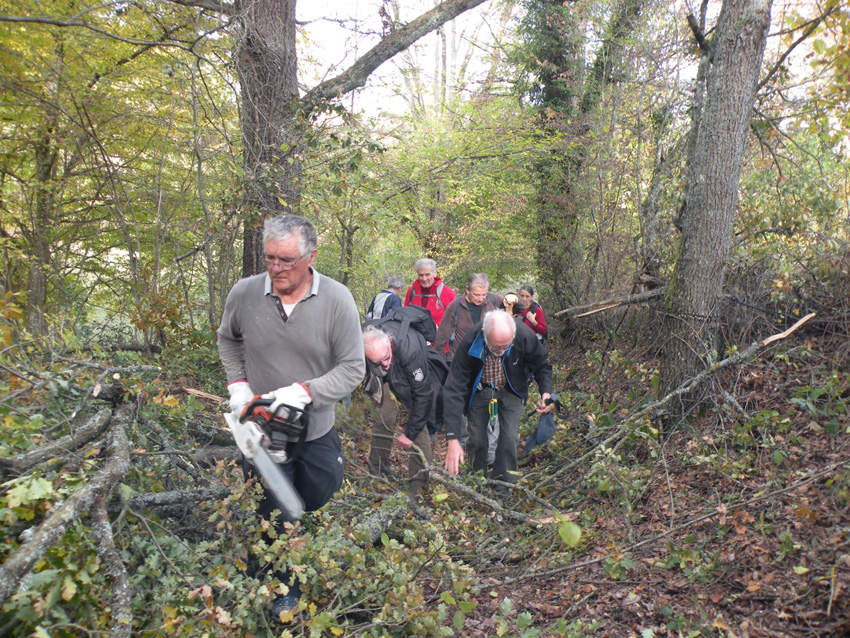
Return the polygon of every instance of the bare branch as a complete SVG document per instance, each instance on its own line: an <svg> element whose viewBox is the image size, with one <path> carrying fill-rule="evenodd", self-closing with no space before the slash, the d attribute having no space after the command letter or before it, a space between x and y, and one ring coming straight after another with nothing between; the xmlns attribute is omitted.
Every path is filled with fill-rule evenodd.
<svg viewBox="0 0 850 638"><path fill-rule="evenodd" d="M312 110L320 101L335 98L363 86L371 73L384 62L407 48L418 39L467 10L482 4L487 0L446 0L433 9L420 16L406 25L395 30L357 60L344 72L316 86L301 99L306 111Z"/></svg>
<svg viewBox="0 0 850 638"><path fill-rule="evenodd" d="M213 0L168 0L171 2L182 6L193 7L202 9L229 16L237 15L237 10L235 6L231 4L226 4L221 2L217 2Z"/></svg>
<svg viewBox="0 0 850 638"><path fill-rule="evenodd" d="M701 51L707 56L711 54L711 47L707 41L700 25L695 17L692 13L688 13L687 20L688 24L692 31Z"/></svg>
<svg viewBox="0 0 850 638"><path fill-rule="evenodd" d="M784 62L797 46L807 39L828 16L838 9L839 3L836 2L833 6L829 7L825 12L815 18L807 24L802 34L791 44L759 83L756 89L757 92L763 88L779 70Z"/></svg>
<svg viewBox="0 0 850 638"><path fill-rule="evenodd" d="M0 22L6 22L20 24L40 24L60 27L65 28L81 28L86 29L103 36L125 43L144 47L157 46L161 46L180 49L191 53L191 47L175 41L157 41L141 40L133 38L128 38L105 30L85 22L79 21L66 21L54 18L47 17L25 16L16 16L0 15Z"/></svg>

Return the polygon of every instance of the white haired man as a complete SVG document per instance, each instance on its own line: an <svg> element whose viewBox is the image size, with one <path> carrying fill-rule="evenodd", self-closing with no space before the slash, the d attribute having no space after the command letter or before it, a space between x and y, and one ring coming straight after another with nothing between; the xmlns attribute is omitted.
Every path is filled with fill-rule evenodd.
<svg viewBox="0 0 850 638"><path fill-rule="evenodd" d="M447 306L455 299L456 294L453 289L445 285L436 272L436 262L429 258L420 258L415 264L417 278L408 289L404 301L404 306L417 305L427 308L431 314L437 327L439 327Z"/></svg>
<svg viewBox="0 0 850 638"><path fill-rule="evenodd" d="M388 319L379 326L367 325L363 331L364 352L369 370L387 384L395 397L406 409L407 417L403 432L395 438L402 447L410 449L415 442L429 464L432 460L432 449L428 426L438 424L441 417L440 390L447 371L443 360L431 350L420 333L408 325L405 332L404 321ZM391 417L385 420L378 419L373 434L369 462L370 470L376 474L388 468L391 447L395 431L395 419ZM428 474L419 453L412 449L408 455L409 486L408 493L411 510L421 514L416 502L417 496L427 484ZM393 402L390 397L381 392L381 403Z"/></svg>
<svg viewBox="0 0 850 638"><path fill-rule="evenodd" d="M542 395L536 410L541 413L550 411L553 406L547 403L552 391L552 369L545 350L530 329L518 323L504 310L494 310L485 314L483 321L464 336L455 353L449 373L443 388L443 411L446 436L449 442L445 465L449 474L456 474L465 457L460 444L452 446L452 442L464 436L466 428L462 416L465 412L468 418L469 438L467 448L472 459L472 469L487 472L487 426L490 419L498 419L499 435L491 478L513 483L517 466L518 427L528 394L527 371L531 371Z"/></svg>

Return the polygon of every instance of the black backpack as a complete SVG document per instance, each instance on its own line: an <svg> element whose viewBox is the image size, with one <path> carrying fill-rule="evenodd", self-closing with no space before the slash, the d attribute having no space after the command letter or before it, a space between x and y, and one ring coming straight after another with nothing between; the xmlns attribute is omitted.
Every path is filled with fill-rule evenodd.
<svg viewBox="0 0 850 638"><path fill-rule="evenodd" d="M388 321L395 321L401 324L399 331L400 336L406 334L409 328L413 328L422 335L428 345L428 362L431 369L437 376L441 386L444 382L450 370L442 355L436 352L431 345L435 341L437 328L429 310L420 306L401 306L391 309L386 316L380 319L366 321L367 325L374 325L379 328Z"/></svg>
<svg viewBox="0 0 850 638"><path fill-rule="evenodd" d="M392 309L387 315L380 320L369 322L380 327L381 324L388 321L396 321L401 323L400 334L405 334L409 327L414 329L422 335L427 343L432 344L436 338L437 327L428 309L420 306L401 306Z"/></svg>

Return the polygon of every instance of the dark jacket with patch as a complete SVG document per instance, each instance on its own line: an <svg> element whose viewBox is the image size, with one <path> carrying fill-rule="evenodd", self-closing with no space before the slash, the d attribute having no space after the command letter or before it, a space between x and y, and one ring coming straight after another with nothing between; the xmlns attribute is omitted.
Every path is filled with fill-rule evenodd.
<svg viewBox="0 0 850 638"><path fill-rule="evenodd" d="M480 383L483 372L485 344L480 322L467 333L456 350L449 373L443 388L443 415L447 439L461 438L465 433L465 426L462 415L467 412L473 397L482 387ZM527 326L517 320L516 335L511 345L501 357L506 379L506 387L523 400L527 400L529 380L534 377L541 394L552 391L552 370L545 348Z"/></svg>
<svg viewBox="0 0 850 638"><path fill-rule="evenodd" d="M385 378L396 398L408 409L408 419L403 432L412 441L426 425L439 422L441 380L429 361L429 347L420 333L411 327L404 335L399 334L401 324L395 320L381 324L381 328L389 335L392 342L393 361ZM369 363L370 368L375 368L376 364Z"/></svg>

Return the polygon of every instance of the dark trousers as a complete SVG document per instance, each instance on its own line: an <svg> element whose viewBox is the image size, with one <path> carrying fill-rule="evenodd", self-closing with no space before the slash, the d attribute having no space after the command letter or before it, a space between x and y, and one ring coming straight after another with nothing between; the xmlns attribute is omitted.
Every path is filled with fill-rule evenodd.
<svg viewBox="0 0 850 638"><path fill-rule="evenodd" d="M280 465L285 474L301 497L306 511L314 511L323 506L342 485L344 470L341 445L336 429L332 428L328 433L314 440L288 444L287 453L296 457L288 462ZM263 497L257 513L266 518L277 506L273 497L263 485L264 491ZM288 520L284 512L276 524L278 531L283 531L283 523Z"/></svg>
<svg viewBox="0 0 850 638"><path fill-rule="evenodd" d="M314 511L323 506L342 485L344 469L341 445L336 429L332 428L328 433L316 439L299 444L291 443L287 445L287 452L292 460L280 465L284 473L303 500L305 510ZM264 518L269 518L273 510L278 509L277 503L267 488L263 484L263 497L256 512ZM300 585L288 569L284 571L275 570L274 574L279 581L290 586L290 592L300 596ZM285 512L281 512L274 522L278 534L284 533L284 525L289 519ZM252 464L246 463L248 469L246 474L257 476L256 470ZM267 535L267 542L272 543L273 539Z"/></svg>
<svg viewBox="0 0 850 638"><path fill-rule="evenodd" d="M492 474L492 478L513 483L516 479L513 473L517 467L518 429L524 405L524 401L506 388L498 391L484 388L473 397L468 416L469 438L467 445L468 453L472 459L472 469L487 472L487 458L488 448L487 425L489 418L489 403L492 397L498 400L499 435Z"/></svg>

